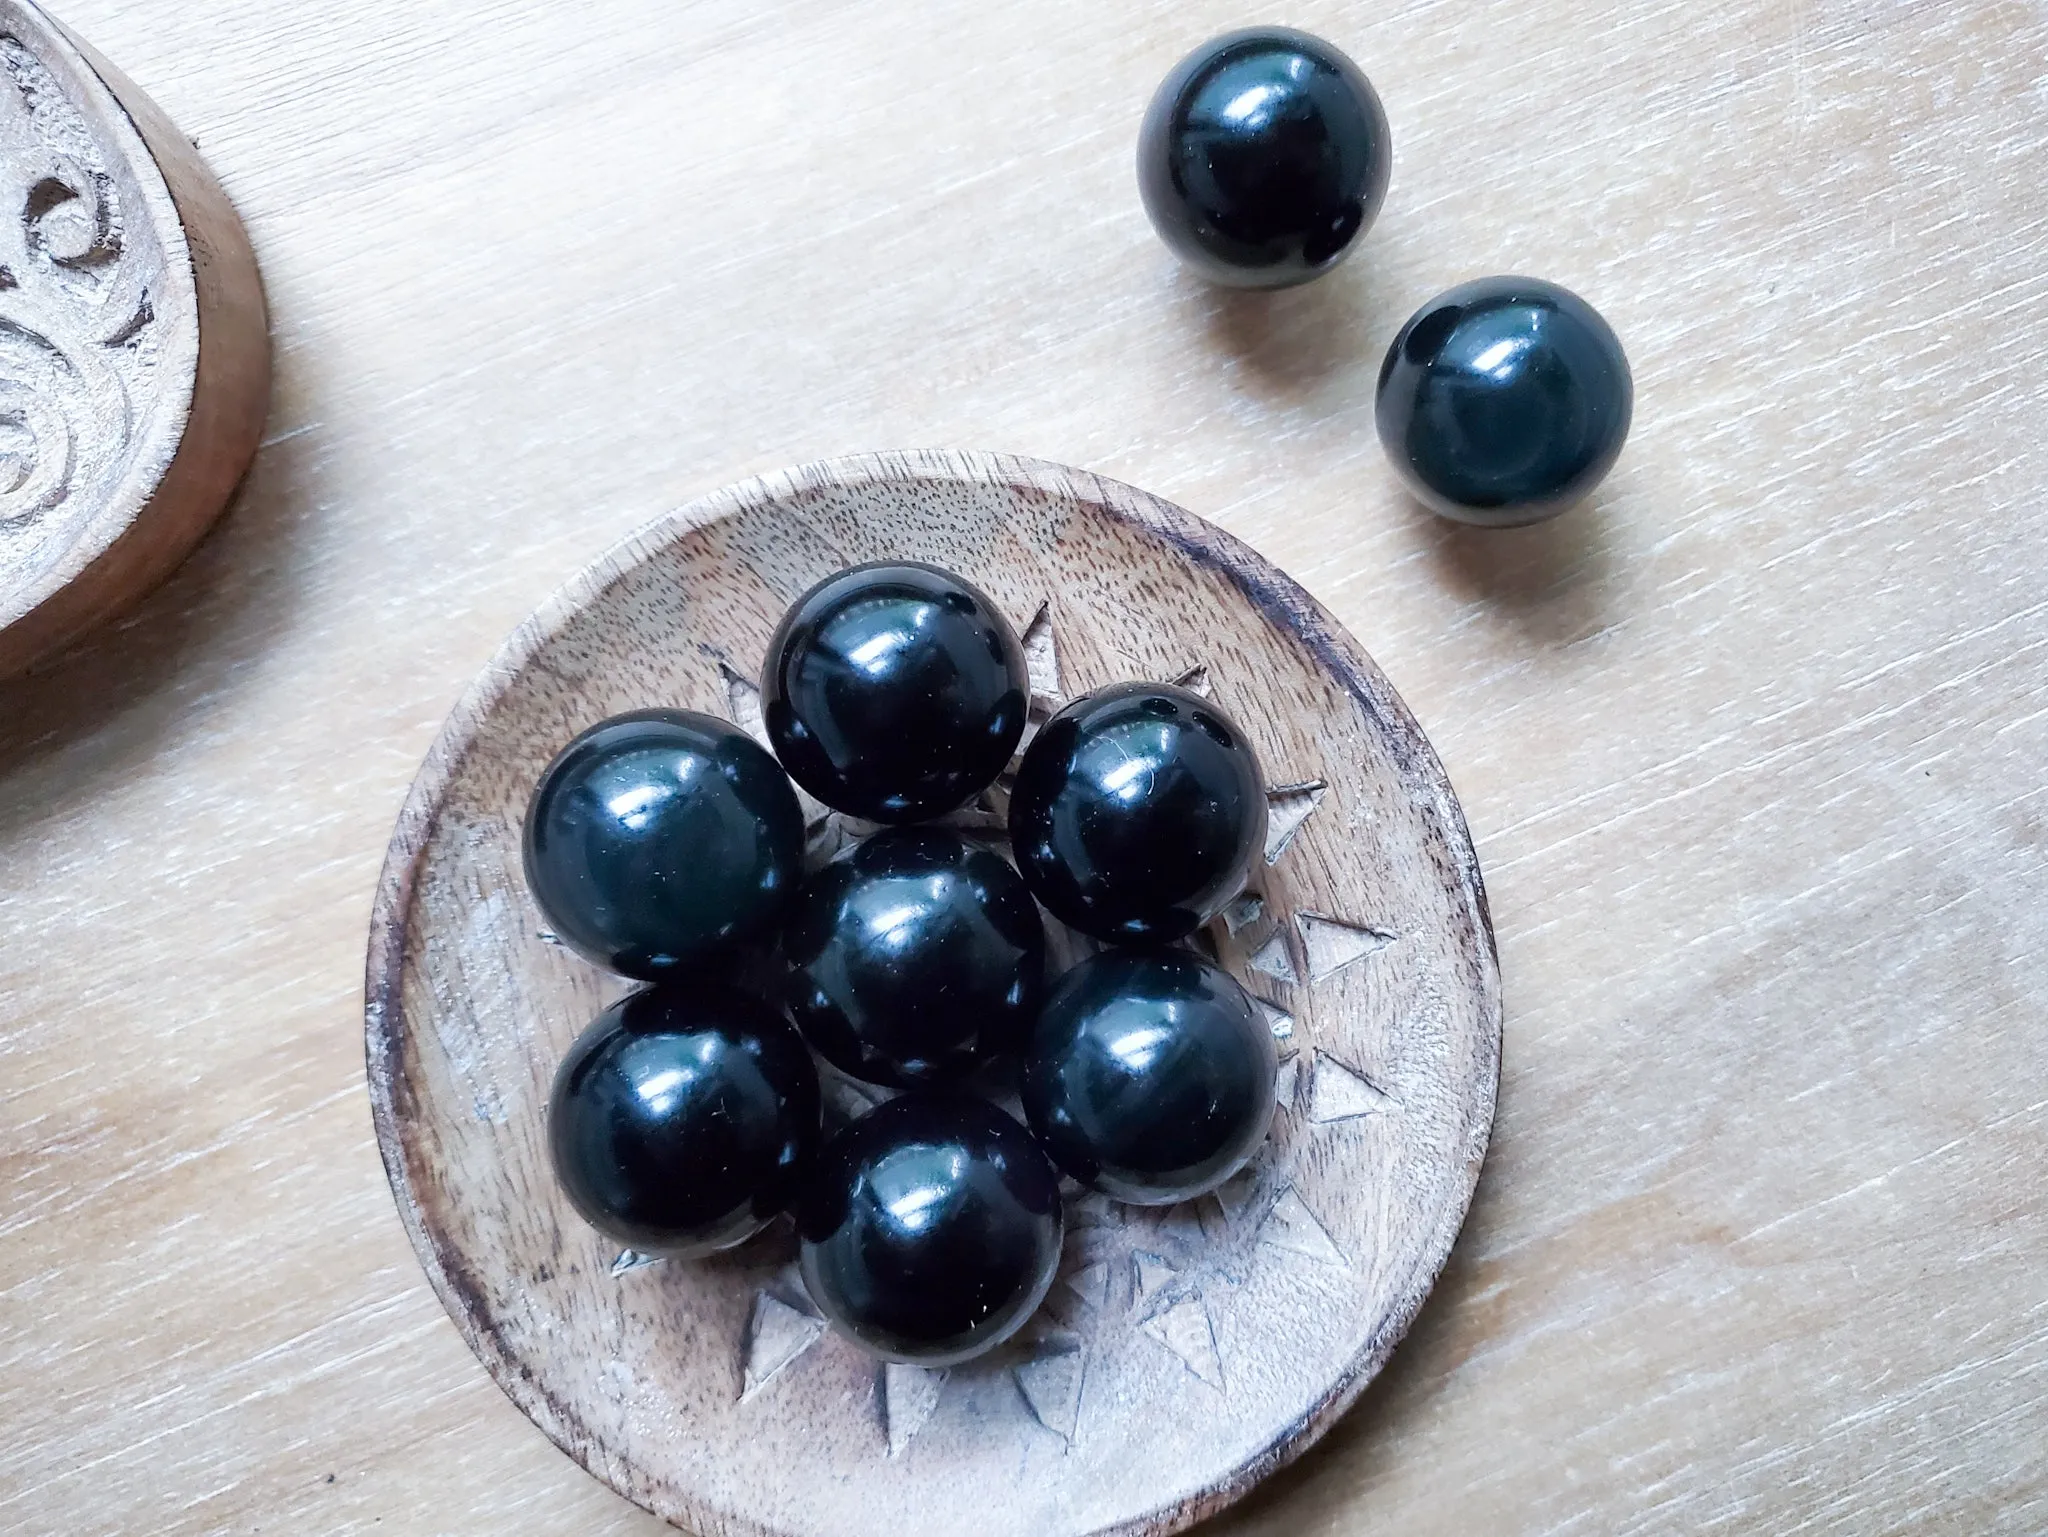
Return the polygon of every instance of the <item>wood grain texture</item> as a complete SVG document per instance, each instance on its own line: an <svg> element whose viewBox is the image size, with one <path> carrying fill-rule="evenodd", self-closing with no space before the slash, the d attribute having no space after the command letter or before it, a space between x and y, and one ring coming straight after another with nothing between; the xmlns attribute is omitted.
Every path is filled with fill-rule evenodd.
<svg viewBox="0 0 2048 1537"><path fill-rule="evenodd" d="M1491 1126L1499 1059L1500 982L1478 869L1455 798L1418 726L1375 668L1308 595L1239 542L1151 495L1077 470L998 456L908 454L838 460L760 479L697 501L606 554L519 628L450 717L400 815L371 925L366 993L369 1082L380 1145L411 1238L443 1303L502 1388L565 1450L638 1503L706 1537L856 1537L865 1532L1041 1537L1175 1532L1225 1505L1319 1438L1375 1376L1421 1306L1464 1216ZM1276 1126L1250 1167L1213 1196L1155 1211L1076 1194L1055 1292L1012 1346L946 1372L887 1367L825 1330L798 1276L786 1226L706 1262L642 1263L578 1219L554 1185L546 1144L547 1087L574 1039L626 985L560 947L525 889L520 832L534 785L569 736L611 714L660 705L722 714L766 737L755 678L788 605L847 565L909 556L955 569L989 595L1026 640L1035 718L1112 681L1188 679L1238 722L1278 790L1255 879L1206 935L1219 960L1260 999L1286 1058ZM855 830L811 802L811 862L828 859ZM961 826L1000 836L1002 785L954 815ZM854 1114L874 1101L849 1081L834 1085Z"/></svg>
<svg viewBox="0 0 2048 1537"><path fill-rule="evenodd" d="M407 1534L664 1531L551 1448L480 1370L419 1272L383 1180L361 1077L361 944L392 819L444 716L507 633L592 552L720 484L833 453L908 444L1011 449L1116 475L1214 520L1301 581L1374 656L1430 733L1472 822L1501 946L1507 1029L1497 1129L1469 1222L1431 1301L1375 1386L1318 1447L1215 1524L1232 1537L2000 1534L2048 1528L2048 1040L2048 802L2048 476L2036 377L2048 342L2048 16L2017 0L1300 1L1284 17L1346 45L1386 99L1397 158L1387 210L1352 262L1321 284L1266 300L1221 299L1179 276L1138 210L1129 156L1146 93L1190 42L1248 18L1223 2L422 1L365 12L251 0L74 0L64 14L196 137L251 229L276 315L279 386L268 442L231 514L129 621L0 694L0 1415L0 1532ZM1629 345L1639 391L1634 439L1599 499L1550 527L1497 536L1446 529L1404 500L1371 435L1379 353L1414 306L1456 279L1519 268L1595 300Z"/></svg>
<svg viewBox="0 0 2048 1537"><path fill-rule="evenodd" d="M192 147L138 88L28 0L3 0L0 17L0 184L13 209L0 249L0 677L19 671L89 627L130 606L180 561L223 509L256 450L270 392L269 344L261 283L246 234L219 185Z"/></svg>

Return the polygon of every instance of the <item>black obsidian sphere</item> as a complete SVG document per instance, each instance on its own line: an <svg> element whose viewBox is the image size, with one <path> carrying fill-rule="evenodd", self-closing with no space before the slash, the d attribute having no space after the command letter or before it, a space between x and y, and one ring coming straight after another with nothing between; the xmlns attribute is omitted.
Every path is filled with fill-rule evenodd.
<svg viewBox="0 0 2048 1537"><path fill-rule="evenodd" d="M1242 731L1210 701L1176 686L1146 683L1111 686L1076 700L1054 716L1036 736L1019 767L1010 801L1009 824L1019 869L1036 897L1062 922L1102 940L1132 942L1170 941L1186 936L1214 917L1239 890L1264 844L1268 807L1258 760Z"/></svg>
<svg viewBox="0 0 2048 1537"><path fill-rule="evenodd" d="M1006 766L1024 729L1029 680L1020 643L1008 623L979 589L939 568L912 561L859 565L832 576L806 593L785 616L770 645L761 683L764 718L775 751L796 781L825 804L872 821L897 824L923 820L953 810L989 785Z"/></svg>
<svg viewBox="0 0 2048 1537"><path fill-rule="evenodd" d="M796 1031L766 1003L700 978L637 992L606 1010L576 1042L556 1073L548 1113L549 1146L557 1178L576 1209L599 1230L639 1251L676 1254L701 1254L739 1244L795 1199L820 1137L820 1096L815 1066Z"/></svg>
<svg viewBox="0 0 2048 1537"><path fill-rule="evenodd" d="M1261 27L1220 35L1182 60L1158 88L1141 128L1138 155L1140 191L1149 216L1169 248L1203 277L1232 287L1275 288L1307 281L1336 266L1375 219L1388 189L1392 146L1385 112L1369 80L1342 51L1309 34L1282 27Z"/></svg>
<svg viewBox="0 0 2048 1537"><path fill-rule="evenodd" d="M588 957L629 976L651 980L695 964L713 951L771 929L800 883L804 828L795 792L775 759L730 722L684 710L649 710L612 717L577 736L545 770L528 806L523 847L526 881L545 917L561 940Z"/></svg>
<svg viewBox="0 0 2048 1537"><path fill-rule="evenodd" d="M1223 970L1185 951L1107 951L1080 963L1056 984L1025 1052L1022 1100L1033 1130L1061 1170L1116 1199L1140 1204L1171 1204L1211 1190L1241 1168L1266 1136L1275 1107L1277 1056L1272 1034L1246 991Z"/></svg>
<svg viewBox="0 0 2048 1537"><path fill-rule="evenodd" d="M1418 311L1398 334L1383 364L1377 390L1376 417L1379 436L1396 469L1423 503L1445 517L1480 525L1509 526L1540 521L1567 509L1592 490L1615 464L1630 427L1634 391L1628 362L1616 334L1591 306L1562 286L1530 278L1494 277L1454 287Z"/></svg>
<svg viewBox="0 0 2048 1537"><path fill-rule="evenodd" d="M789 1004L803 1034L831 1063L859 1079L905 1088L957 1078L988 1057L1020 1048L1043 996L1045 940L1039 912L1021 878L1003 858L942 827L891 828L868 838L808 878L783 928L783 950L789 966Z"/></svg>
<svg viewBox="0 0 2048 1537"><path fill-rule="evenodd" d="M831 1321L866 1349L887 1359L937 1367L965 1360L999 1344L1025 1322L1045 1295L1060 1258L1063 1224L1057 1174L1023 1125L984 1101L942 1091L919 1091L890 1101L841 1130L826 1144L798 1206L802 1271L810 1296Z"/></svg>

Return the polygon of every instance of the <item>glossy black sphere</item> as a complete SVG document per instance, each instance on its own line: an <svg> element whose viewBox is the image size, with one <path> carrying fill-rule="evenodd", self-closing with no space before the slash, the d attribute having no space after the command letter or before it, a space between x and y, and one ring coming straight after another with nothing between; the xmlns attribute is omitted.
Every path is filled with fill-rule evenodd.
<svg viewBox="0 0 2048 1537"><path fill-rule="evenodd" d="M691 711L651 710L612 717L577 736L544 772L529 804L523 836L527 885L557 936L584 955L629 976L652 980L693 964L717 949L768 930L778 920L801 880L804 823L793 788L775 759L732 723Z"/></svg>
<svg viewBox="0 0 2048 1537"><path fill-rule="evenodd" d="M757 999L698 978L635 993L603 1012L575 1043L556 1074L548 1114L550 1151L558 1180L581 1215L607 1235L641 1251L694 1255L742 1242L795 1199L820 1137L820 1098L816 1069L798 1034L778 1013Z"/></svg>
<svg viewBox="0 0 2048 1537"><path fill-rule="evenodd" d="M771 642L761 684L764 718L776 752L797 782L830 807L881 823L909 823L952 811L993 782L1008 763L1025 726L1029 681L1020 642L986 595L949 571L911 561L854 566L815 586L790 609Z"/></svg>
<svg viewBox="0 0 2048 1537"><path fill-rule="evenodd" d="M1386 194L1391 165L1391 137L1382 105L1366 77L1344 53L1316 37L1283 27L1259 27L1219 36L1182 60L1158 88L1141 128L1138 156L1140 191L1154 227L1176 255L1212 282L1239 287L1276 288L1310 280L1338 264L1376 217Z"/></svg>
<svg viewBox="0 0 2048 1537"><path fill-rule="evenodd" d="M1017 872L997 854L974 846L946 828L890 828L867 839L808 878L783 929L783 950L789 965L789 1002L803 1035L833 1064L857 1078L904 1088L960 1077L985 1058L1020 1048L1042 1000L1045 942L1038 910Z"/></svg>
<svg viewBox="0 0 2048 1537"><path fill-rule="evenodd" d="M1055 715L1033 740L1017 773L1008 818L1018 867L1035 895L1057 918L1088 934L1109 941L1168 941L1187 936L1212 918L1239 890L1265 842L1267 804L1260 768L1246 736L1215 704L1186 690L1164 684L1124 684L1082 697Z"/></svg>
<svg viewBox="0 0 2048 1537"><path fill-rule="evenodd" d="M939 1091L918 1091L890 1101L841 1130L825 1145L798 1208L802 1271L810 1296L830 1320L865 1348L887 1359L936 1366L962 1361L992 1348L1022 1325L1042 1300L1060 1259L1063 1223L1057 1173L1022 1125L986 1101Z"/></svg>
<svg viewBox="0 0 2048 1537"><path fill-rule="evenodd" d="M1040 1017L1025 1055L1021 1097L1030 1123L1054 1161L1072 1177L1121 1201L1168 1205L1211 1190L1242 1167L1266 1136L1275 1107L1277 1056L1272 1034L1246 991L1223 970L1185 951L1108 951L1080 963L1060 980Z"/></svg>
<svg viewBox="0 0 2048 1537"><path fill-rule="evenodd" d="M1397 471L1424 503L1443 516L1479 525L1506 526L1535 522L1560 513L1589 493L1616 463L1632 421L1633 387L1628 361L1613 330L1589 304L1556 284L1525 278L1496 276L1452 288L1415 314L1397 336L1383 364L1377 390L1376 417L1379 436Z"/></svg>

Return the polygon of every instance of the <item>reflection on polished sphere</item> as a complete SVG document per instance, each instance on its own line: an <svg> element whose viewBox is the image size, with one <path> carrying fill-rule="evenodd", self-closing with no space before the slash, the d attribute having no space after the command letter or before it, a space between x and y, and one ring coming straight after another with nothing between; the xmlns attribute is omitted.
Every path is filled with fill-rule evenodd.
<svg viewBox="0 0 2048 1537"><path fill-rule="evenodd" d="M921 1091L894 1099L847 1126L827 1143L798 1210L802 1271L810 1297L833 1323L866 1349L886 1359L940 1367L978 1356L1015 1332L1035 1310L1050 1285L1060 1257L1063 1223L1057 1174L1023 1126L985 1101L943 1092Z"/></svg>
<svg viewBox="0 0 2048 1537"><path fill-rule="evenodd" d="M1246 991L1223 970L1183 950L1108 951L1080 963L1062 978L1042 1013L1025 1056L1022 1096L1028 1119L1055 1162L1071 1176L1120 1200L1145 1204L1173 1204L1210 1190L1239 1170L1264 1139L1274 1113L1277 1054L1272 1035Z"/></svg>
<svg viewBox="0 0 2048 1537"><path fill-rule="evenodd" d="M1012 793L1009 822L1018 867L1038 899L1062 922L1102 940L1135 942L1169 941L1187 936L1215 916L1240 889L1264 843L1268 807L1258 761L1242 731L1208 699L1166 684L1125 684L1099 690L1069 704L1046 724L1024 755Z"/></svg>
<svg viewBox="0 0 2048 1537"><path fill-rule="evenodd" d="M1454 287L1418 311L1396 338L1381 369L1376 406L1377 431L1395 468L1419 499L1444 517L1490 527L1538 522L1566 510L1594 489L1617 461L1632 422L1633 386L1627 358L1613 330L1588 303L1558 285L1527 278L1497 276Z"/></svg>
<svg viewBox="0 0 2048 1537"><path fill-rule="evenodd" d="M1000 855L972 845L947 828L885 829L809 878L782 932L791 1007L806 1038L834 1065L857 1078L902 1087L957 1078L985 1058L1020 1047L1041 1001L1046 940L1037 908L1018 874Z"/></svg>
<svg viewBox="0 0 2048 1537"><path fill-rule="evenodd" d="M548 1111L549 1150L558 1180L581 1216L614 1239L649 1253L698 1254L732 1246L748 1237L793 1201L819 1137L820 1099L815 1067L796 1032L766 1004L700 978L638 992L607 1009L575 1043L557 1071Z"/></svg>
<svg viewBox="0 0 2048 1537"><path fill-rule="evenodd" d="M649 980L668 975L768 929L779 919L801 876L803 817L788 778L770 755L730 722L684 710L648 710L612 717L578 735L542 773L524 821L523 858L528 887L555 934L586 957L627 975Z"/></svg>
<svg viewBox="0 0 2048 1537"><path fill-rule="evenodd" d="M858 565L811 588L787 613L771 642L761 684L764 717L774 750L795 780L823 803L853 815L884 823L909 823L952 811L991 784L1008 763L1024 730L1029 683L1022 648L1009 624L981 591L949 572L913 561Z"/></svg>
<svg viewBox="0 0 2048 1537"><path fill-rule="evenodd" d="M1284 27L1260 27L1219 36L1185 58L1158 88L1141 129L1138 156L1140 189L1149 217L1168 247L1202 277L1231 287L1277 288L1311 280L1337 265L1370 226L1384 201L1391 170L1391 138L1380 100L1366 77L1344 53L1316 37Z"/></svg>

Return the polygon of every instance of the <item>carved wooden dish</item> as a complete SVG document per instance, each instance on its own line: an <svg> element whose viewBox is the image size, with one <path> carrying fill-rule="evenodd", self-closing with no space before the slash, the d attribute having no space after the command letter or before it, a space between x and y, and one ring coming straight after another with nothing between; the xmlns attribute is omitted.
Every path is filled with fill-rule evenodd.
<svg viewBox="0 0 2048 1537"><path fill-rule="evenodd" d="M1458 1231L1488 1142L1501 1024L1496 963L1478 870L1459 808L1426 739L1374 665L1310 597L1249 549L1187 513L1127 486L1042 463L981 456L911 455L854 458L756 480L684 508L600 559L518 631L449 719L400 817L378 896L367 967L367 1051L377 1132L401 1213L435 1289L498 1383L558 1444L632 1500L698 1533L796 1537L1035 1537L1175 1531L1220 1508L1315 1440L1375 1375L1421 1305ZM1283 1047L1282 1108L1263 1154L1219 1195L1161 1211L1074 1196L1063 1273L1037 1322L1001 1353L946 1373L879 1365L827 1331L803 1295L786 1226L714 1261L651 1263L602 1240L556 1194L543 1145L545 1095L558 1058L621 985L549 941L520 878L519 823L533 784L552 754L585 724L630 707L677 705L759 723L752 678L785 605L833 569L886 556L916 556L962 572L1004 607L1027 642L1037 710L1115 679L1173 679L1211 692L1251 735L1275 790L1266 865L1209 939L1263 1003ZM837 846L836 821L815 808L817 855ZM966 815L998 827L995 799ZM859 1109L859 1091L839 1082L841 1109Z"/></svg>
<svg viewBox="0 0 2048 1537"><path fill-rule="evenodd" d="M0 0L0 193L9 212L0 221L0 676L11 674L133 602L175 567L224 507L256 450L269 392L268 323L254 257L236 213L194 149L133 84L26 0Z"/></svg>

